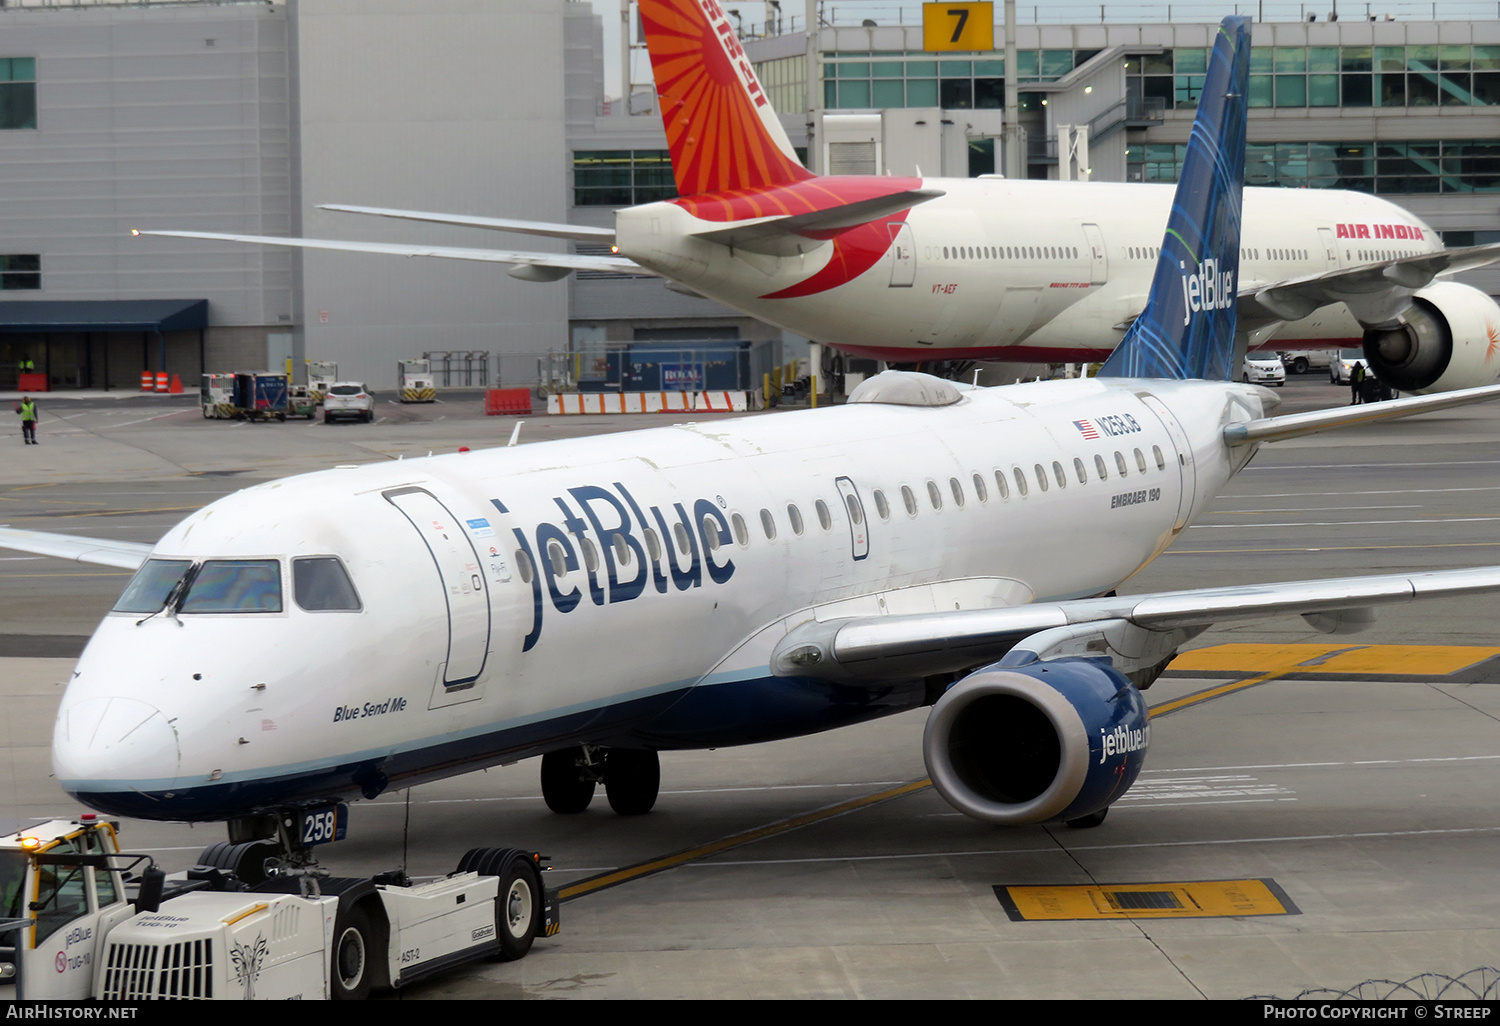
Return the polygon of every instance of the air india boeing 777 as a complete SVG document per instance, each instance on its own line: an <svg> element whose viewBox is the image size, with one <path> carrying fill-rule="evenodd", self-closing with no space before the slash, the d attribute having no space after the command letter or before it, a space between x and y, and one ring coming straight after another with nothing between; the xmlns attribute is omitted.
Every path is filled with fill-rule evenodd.
<svg viewBox="0 0 1500 1026"><path fill-rule="evenodd" d="M614 229L333 204L328 209L614 245L616 257L168 231L147 234L499 262L524 281L555 281L579 269L651 274L821 343L855 354L895 362L951 360L1089 361L1103 359L1145 304L1172 202L1173 186L888 176L818 176L804 169L717 0L638 0L678 192L677 198L618 210ZM1488 384L1500 377L1500 309L1489 295L1443 277L1500 259L1500 244L1447 250L1432 229L1408 211L1374 195L1343 190L1245 189L1245 223L1235 295L1243 344L1251 348L1362 347L1379 378L1402 391L1431 392Z"/></svg>

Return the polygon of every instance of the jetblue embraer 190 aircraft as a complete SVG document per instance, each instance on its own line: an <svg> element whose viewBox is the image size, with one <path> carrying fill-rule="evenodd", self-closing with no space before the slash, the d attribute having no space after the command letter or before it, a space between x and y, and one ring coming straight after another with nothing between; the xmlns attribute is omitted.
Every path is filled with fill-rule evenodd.
<svg viewBox="0 0 1500 1026"><path fill-rule="evenodd" d="M639 0L679 197L617 211L614 229L342 205L328 209L613 245L616 257L168 231L145 234L499 262L524 281L555 281L578 269L652 274L811 339L863 356L895 362L943 360L1095 361L1103 358L1144 306L1174 189L1156 185L879 176L815 176L802 166L717 0ZM1240 328L1251 348L1362 347L1379 378L1402 391L1437 392L1492 383L1500 376L1500 309L1488 294L1438 277L1500 260L1500 244L1449 250L1421 219L1384 199L1354 191L1245 189L1246 225L1235 283Z"/></svg>
<svg viewBox="0 0 1500 1026"><path fill-rule="evenodd" d="M960 811L990 824L1097 823L1138 775L1150 740L1145 688L1184 642L1217 621L1300 613L1322 631L1358 630L1379 603L1500 590L1500 567L1122 596L1114 590L1172 543L1266 441L1500 397L1500 386L1277 418L1273 393L1232 381L1249 21L1230 17L1220 29L1147 307L1097 378L978 389L904 371L872 377L842 406L318 472L246 489L191 515L153 547L16 531L0 532L6 546L139 569L81 657L61 703L52 749L57 780L74 796L107 813L155 819L246 822L265 810L378 793L488 766L541 755L542 793L557 812L581 812L600 780L617 812L645 813L658 797L658 751L739 744L813 733L932 703L923 752L935 786ZM224 651L259 653L226 667Z"/></svg>

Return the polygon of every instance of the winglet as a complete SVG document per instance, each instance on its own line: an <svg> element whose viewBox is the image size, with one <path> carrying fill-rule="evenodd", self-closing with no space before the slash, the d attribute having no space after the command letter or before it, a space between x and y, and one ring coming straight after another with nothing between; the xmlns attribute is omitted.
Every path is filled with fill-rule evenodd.
<svg viewBox="0 0 1500 1026"><path fill-rule="evenodd" d="M1244 176L1250 24L1246 15L1223 19L1213 50L1147 305L1100 371L1100 376L1224 380L1233 378L1242 190Z"/></svg>

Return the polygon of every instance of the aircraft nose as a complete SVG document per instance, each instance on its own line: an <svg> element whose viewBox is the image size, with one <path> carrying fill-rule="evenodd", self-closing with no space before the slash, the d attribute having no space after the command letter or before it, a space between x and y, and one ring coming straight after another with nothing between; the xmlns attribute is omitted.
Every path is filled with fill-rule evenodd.
<svg viewBox="0 0 1500 1026"><path fill-rule="evenodd" d="M62 710L55 725L53 743L53 766L58 781L72 791L80 783L114 781L129 782L137 786L176 777L182 759L176 732L164 713L149 703L127 697L102 697L84 700Z"/></svg>

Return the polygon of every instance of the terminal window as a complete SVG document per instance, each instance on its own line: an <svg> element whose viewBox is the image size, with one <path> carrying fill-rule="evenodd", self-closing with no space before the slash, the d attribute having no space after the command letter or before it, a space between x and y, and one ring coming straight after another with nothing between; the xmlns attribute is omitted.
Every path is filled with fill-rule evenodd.
<svg viewBox="0 0 1500 1026"><path fill-rule="evenodd" d="M1251 108L1485 107L1500 104L1500 45L1448 45L1281 47L1258 46L1251 50L1249 94ZM1155 54L1130 56L1125 60L1130 94L1159 100L1167 109L1190 110L1196 107L1209 51L1200 48L1179 48Z"/></svg>
<svg viewBox="0 0 1500 1026"><path fill-rule="evenodd" d="M35 129L37 125L36 82L36 59L31 57L0 57L0 129Z"/></svg>
<svg viewBox="0 0 1500 1026"><path fill-rule="evenodd" d="M1453 140L1247 143L1245 184L1251 186L1297 188L1335 188L1383 194L1500 192L1500 141L1480 140ZM1127 152L1127 179L1133 181L1170 183L1179 180L1187 144L1133 144Z"/></svg>
<svg viewBox="0 0 1500 1026"><path fill-rule="evenodd" d="M21 290L36 290L41 288L40 275L40 256L35 254L8 255L0 254L0 291Z"/></svg>
<svg viewBox="0 0 1500 1026"><path fill-rule="evenodd" d="M604 205L617 207L634 205L673 198L677 195L669 154L667 150L634 150L588 151L579 150L573 153L574 203L579 206Z"/></svg>

